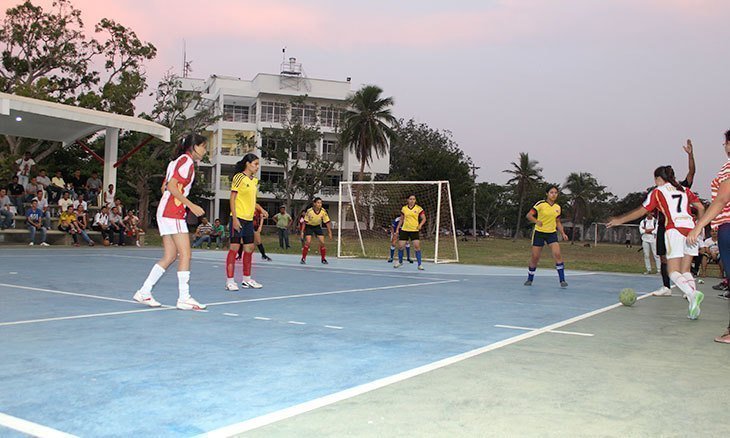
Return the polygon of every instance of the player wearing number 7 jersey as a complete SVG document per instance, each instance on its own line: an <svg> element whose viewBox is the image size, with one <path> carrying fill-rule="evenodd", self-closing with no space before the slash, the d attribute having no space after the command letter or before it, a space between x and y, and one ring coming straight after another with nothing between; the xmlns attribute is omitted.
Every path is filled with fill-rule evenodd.
<svg viewBox="0 0 730 438"><path fill-rule="evenodd" d="M701 216L704 211L704 206L693 192L676 181L673 170L671 166L663 166L656 169L654 173L656 188L650 192L641 207L623 216L611 219L606 226L612 227L641 218L649 211L660 210L664 216L666 232L664 237L667 251L666 257L669 275L672 280L686 296L689 302L688 318L697 319L700 314L700 305L705 295L696 289L695 281L690 272L692 258L698 254L698 243L689 244L685 238L695 226L695 222L690 210L690 205L696 208Z"/></svg>

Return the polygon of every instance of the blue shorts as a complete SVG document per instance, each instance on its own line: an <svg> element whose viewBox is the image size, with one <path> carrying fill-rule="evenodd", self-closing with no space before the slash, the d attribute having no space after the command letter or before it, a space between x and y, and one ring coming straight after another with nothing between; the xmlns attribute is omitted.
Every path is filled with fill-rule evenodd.
<svg viewBox="0 0 730 438"><path fill-rule="evenodd" d="M549 245L553 243L558 243L558 237L557 232L548 233L536 231L534 231L533 236L532 242L532 246L542 247L546 244Z"/></svg>
<svg viewBox="0 0 730 438"><path fill-rule="evenodd" d="M231 219L229 226L230 244L250 244L254 243L254 230L253 221L249 221L238 218L241 225L241 230L235 230L233 224L233 219Z"/></svg>

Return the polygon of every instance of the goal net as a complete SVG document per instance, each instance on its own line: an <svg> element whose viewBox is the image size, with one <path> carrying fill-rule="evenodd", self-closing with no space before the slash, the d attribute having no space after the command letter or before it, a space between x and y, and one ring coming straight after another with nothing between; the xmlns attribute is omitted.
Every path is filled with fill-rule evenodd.
<svg viewBox="0 0 730 438"><path fill-rule="evenodd" d="M586 229L586 235L584 240L594 241L594 245L603 244L625 244L627 240L633 245L641 245L641 235L638 224L627 224L616 226L611 228L607 228L605 223L594 223Z"/></svg>
<svg viewBox="0 0 730 438"><path fill-rule="evenodd" d="M361 182L347 181L340 182L338 210L338 257L389 257L390 235L393 221L398 217L409 196L415 194L417 202L424 210L427 220L420 232L420 240L423 259L438 263L459 262L458 252L449 181L365 181Z"/></svg>

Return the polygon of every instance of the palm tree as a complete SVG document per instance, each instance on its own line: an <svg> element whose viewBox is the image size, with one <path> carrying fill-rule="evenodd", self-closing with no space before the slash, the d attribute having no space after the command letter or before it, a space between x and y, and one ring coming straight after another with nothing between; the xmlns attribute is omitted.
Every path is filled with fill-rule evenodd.
<svg viewBox="0 0 730 438"><path fill-rule="evenodd" d="M538 162L535 160L530 160L528 153L519 153L519 164L511 161L512 168L502 171L514 175L506 184L516 184L516 188L519 199L519 205L518 210L516 231L513 240L517 239L520 234L520 229L522 217L522 209L526 195L531 187L542 180L541 172L543 168L537 167Z"/></svg>
<svg viewBox="0 0 730 438"><path fill-rule="evenodd" d="M394 102L392 97L381 97L382 90L379 86L369 85L364 86L348 99L349 108L345 113L343 126L341 134L341 143L353 150L360 164L359 181L363 180L365 166L372 162L373 156L379 157L387 152L390 144L396 141L397 135L392 127L398 122L391 112L391 108Z"/></svg>
<svg viewBox="0 0 730 438"><path fill-rule="evenodd" d="M567 177L564 187L570 192L569 198L573 216L573 230L571 244L575 241L576 233L576 225L579 219L582 220L590 211L592 203L601 199L606 196L605 186L600 185L596 179L592 174L585 172L578 173L574 172Z"/></svg>

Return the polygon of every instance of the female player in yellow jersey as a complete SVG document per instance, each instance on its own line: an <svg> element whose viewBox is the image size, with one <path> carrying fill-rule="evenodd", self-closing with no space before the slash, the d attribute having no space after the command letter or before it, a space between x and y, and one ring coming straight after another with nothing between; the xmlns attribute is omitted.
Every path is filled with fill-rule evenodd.
<svg viewBox="0 0 730 438"><path fill-rule="evenodd" d="M568 239L560 220L561 208L556 202L559 192L557 186L549 186L546 192L547 199L536 203L528 213L526 217L531 222L535 224L532 239L532 251L528 269L528 279L523 285L531 287L534 277L544 244L547 244L550 248L555 261L561 287L567 287L568 283L565 281L564 266L558 242L558 230L564 241Z"/></svg>
<svg viewBox="0 0 730 438"><path fill-rule="evenodd" d="M311 244L312 236L316 235L320 243L321 264L328 264L326 257L326 250L324 236L324 232L322 228L323 223L327 229L330 241L333 237L330 223L330 219L327 212L322 206L322 199L318 197L314 199L313 206L307 210L304 217L305 225L301 235L305 240L302 252L301 264L306 264L306 258Z"/></svg>
<svg viewBox="0 0 730 438"><path fill-rule="evenodd" d="M426 215L422 207L416 204L416 195L410 195L407 200L407 205L402 207L400 219L397 228L397 232L399 241L398 256L398 262L393 265L395 269L403 265L403 251L407 241L411 241L414 247L419 270L424 270L422 263L422 255L420 245L420 231L426 222Z"/></svg>
<svg viewBox="0 0 730 438"><path fill-rule="evenodd" d="M258 180L255 176L259 167L259 159L254 153L247 153L236 165L236 172L232 180L230 200L231 219L229 232L230 238L230 244L226 262L226 273L227 279L225 289L233 291L238 290L234 277L235 261L239 245L243 244L244 252L242 256L243 272L242 287L259 289L263 286L251 278L252 262L252 254L254 250L254 227L253 222L255 210L259 209L264 218L268 217L267 212L260 207L256 202L258 186Z"/></svg>

